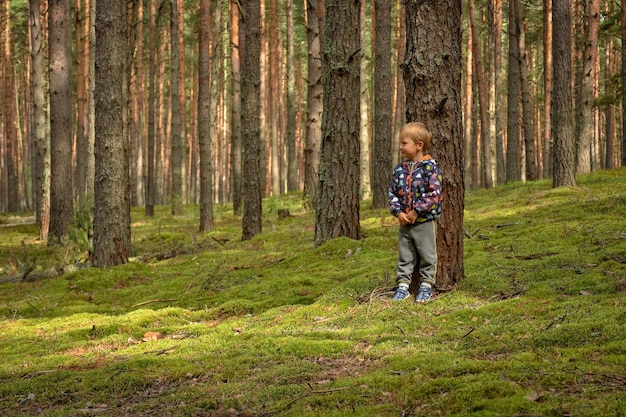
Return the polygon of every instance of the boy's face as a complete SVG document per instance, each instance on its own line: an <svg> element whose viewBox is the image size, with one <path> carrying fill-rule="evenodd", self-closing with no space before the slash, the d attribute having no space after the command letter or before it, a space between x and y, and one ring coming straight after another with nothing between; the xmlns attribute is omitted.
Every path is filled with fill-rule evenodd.
<svg viewBox="0 0 626 417"><path fill-rule="evenodd" d="M423 149L423 141L418 141L416 145L412 139L408 137L405 133L400 136L400 150L403 158L412 161L417 160L419 156L421 156Z"/></svg>

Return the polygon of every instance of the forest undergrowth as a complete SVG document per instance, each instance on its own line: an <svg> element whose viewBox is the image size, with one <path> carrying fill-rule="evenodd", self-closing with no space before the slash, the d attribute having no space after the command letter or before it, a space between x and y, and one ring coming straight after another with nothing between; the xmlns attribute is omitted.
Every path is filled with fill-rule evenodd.
<svg viewBox="0 0 626 417"><path fill-rule="evenodd" d="M510 184L487 190L467 190L465 205L465 277L455 288L442 291L430 303L390 302L397 254L396 221L386 210L370 210L368 201L361 203L362 241L339 238L314 248L314 213L303 211L300 194L265 199L263 232L251 240L241 241L241 221L228 205L215 207L216 226L210 233L197 233L199 206L186 206L183 216L170 216L170 207L157 207L155 217L145 217L142 207L132 209L133 258L128 264L103 270L85 266L86 252L80 239L69 239L64 247L49 248L39 240L37 227L25 220L29 215L0 217L0 415L5 416L466 416L623 416L626 409L626 169L578 176L578 187L553 189L549 181Z"/></svg>

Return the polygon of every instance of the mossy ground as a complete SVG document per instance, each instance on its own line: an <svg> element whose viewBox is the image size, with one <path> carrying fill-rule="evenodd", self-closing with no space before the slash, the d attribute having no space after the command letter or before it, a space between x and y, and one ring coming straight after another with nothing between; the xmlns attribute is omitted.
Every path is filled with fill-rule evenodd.
<svg viewBox="0 0 626 417"><path fill-rule="evenodd" d="M240 220L227 205L216 207L214 231L198 234L198 206L186 206L184 216L170 217L168 207L159 207L154 218L147 218L140 207L132 210L133 261L128 264L104 270L86 268L54 277L0 283L0 416L213 416L421 416L620 416L626 410L626 170L579 176L577 188L552 189L549 181L510 184L490 190L467 190L465 220L465 279L455 288L425 305L390 301L386 292L393 283L396 258L396 225L385 210L373 211L362 203L362 241L339 238L313 248L314 214L301 210L301 194L264 200L263 233L244 243L240 238ZM0 277L22 273L31 265L38 265L35 272L83 260L85 255L71 247L50 248L38 241L36 226L22 224L0 228ZM277 210L287 208L293 216L279 221ZM146 332L159 332L163 338L142 341ZM4 217L0 223L15 223L25 216Z"/></svg>

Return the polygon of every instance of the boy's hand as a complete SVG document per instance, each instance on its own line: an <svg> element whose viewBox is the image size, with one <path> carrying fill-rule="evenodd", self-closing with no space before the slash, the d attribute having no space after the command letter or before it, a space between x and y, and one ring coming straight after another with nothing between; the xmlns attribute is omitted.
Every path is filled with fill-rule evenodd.
<svg viewBox="0 0 626 417"><path fill-rule="evenodd" d="M418 215L416 211L415 210L411 210L407 215L407 219L410 224L414 224L417 219Z"/></svg>
<svg viewBox="0 0 626 417"><path fill-rule="evenodd" d="M401 225L406 225L410 223L409 216L406 214L408 213L400 212L397 217Z"/></svg>

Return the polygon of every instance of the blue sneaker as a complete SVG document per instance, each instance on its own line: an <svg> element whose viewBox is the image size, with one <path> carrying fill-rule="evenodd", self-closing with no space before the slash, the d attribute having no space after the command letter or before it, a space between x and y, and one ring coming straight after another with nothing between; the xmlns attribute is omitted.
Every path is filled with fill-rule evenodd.
<svg viewBox="0 0 626 417"><path fill-rule="evenodd" d="M395 292L391 300L398 301L404 300L410 296L409 290L403 287L398 287Z"/></svg>
<svg viewBox="0 0 626 417"><path fill-rule="evenodd" d="M432 298L432 294L433 294L432 288L423 286L420 286L420 287L416 296L415 301L419 303L424 303L428 301Z"/></svg>

